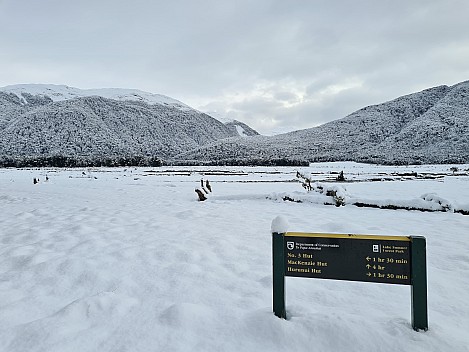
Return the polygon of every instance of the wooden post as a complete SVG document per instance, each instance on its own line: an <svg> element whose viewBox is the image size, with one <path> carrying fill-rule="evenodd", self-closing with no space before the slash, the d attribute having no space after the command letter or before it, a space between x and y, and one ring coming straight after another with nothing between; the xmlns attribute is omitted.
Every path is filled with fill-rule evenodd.
<svg viewBox="0 0 469 352"><path fill-rule="evenodd" d="M272 249L273 271L273 311L276 316L283 319L286 319L285 299L285 254L284 233L272 233Z"/></svg>
<svg viewBox="0 0 469 352"><path fill-rule="evenodd" d="M412 324L412 328L417 331L421 330L428 331L428 318L427 295L427 285L426 262L426 242L425 237L419 236L411 236L411 292L412 298L411 302L412 310L411 318Z"/></svg>

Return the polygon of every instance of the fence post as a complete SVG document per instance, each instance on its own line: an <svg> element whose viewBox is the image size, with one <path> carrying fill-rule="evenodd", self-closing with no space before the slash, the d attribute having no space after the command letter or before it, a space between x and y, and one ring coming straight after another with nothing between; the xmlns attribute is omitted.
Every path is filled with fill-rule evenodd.
<svg viewBox="0 0 469 352"><path fill-rule="evenodd" d="M417 331L421 329L427 332L428 328L428 318L427 295L426 255L426 239L422 236L411 236L411 289L412 301L411 299L412 313L411 318L412 324L412 328Z"/></svg>
<svg viewBox="0 0 469 352"><path fill-rule="evenodd" d="M273 311L276 316L283 319L286 319L285 299L285 262L284 233L278 233L274 232L272 235L272 250L273 272Z"/></svg>

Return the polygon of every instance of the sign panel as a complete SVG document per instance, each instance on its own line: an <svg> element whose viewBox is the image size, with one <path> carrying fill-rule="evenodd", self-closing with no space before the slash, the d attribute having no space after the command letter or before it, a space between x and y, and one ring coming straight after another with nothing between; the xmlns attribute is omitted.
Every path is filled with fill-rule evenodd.
<svg viewBox="0 0 469 352"><path fill-rule="evenodd" d="M285 276L371 282L408 285L412 284L410 271L411 263L410 247L411 243L409 237L399 236L384 236L362 235L298 233L290 232L284 234Z"/></svg>

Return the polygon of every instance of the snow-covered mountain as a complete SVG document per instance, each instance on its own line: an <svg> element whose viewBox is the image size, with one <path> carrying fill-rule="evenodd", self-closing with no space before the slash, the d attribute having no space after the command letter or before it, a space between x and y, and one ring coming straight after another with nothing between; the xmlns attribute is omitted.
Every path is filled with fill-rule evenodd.
<svg viewBox="0 0 469 352"><path fill-rule="evenodd" d="M0 158L64 156L75 158L92 158L142 156L159 158L179 163L257 163L268 160L292 161L339 161L344 160L392 164L469 162L469 80L450 87L441 86L404 96L388 102L363 108L343 118L317 127L270 137L260 136L246 125L237 121L223 123L173 99L139 91L109 89L85 91L64 86L38 85L25 85L0 88Z"/></svg>
<svg viewBox="0 0 469 352"><path fill-rule="evenodd" d="M113 89L82 90L65 86L39 85L20 85L0 88L0 158L37 157L65 156L75 158L90 158L142 156L169 159L175 155L223 138L239 136L238 132L231 127L174 99L158 95L133 90Z"/></svg>
<svg viewBox="0 0 469 352"><path fill-rule="evenodd" d="M243 137L246 137L259 135L259 133L244 123L237 120L231 120L233 121L225 122L225 125L231 129L233 134L236 134Z"/></svg>
<svg viewBox="0 0 469 352"><path fill-rule="evenodd" d="M238 136L236 131L215 119L175 100L170 98L137 91L109 89L86 91L64 86L24 85L0 88L0 159L14 160L18 158L38 158L63 157L85 160L138 156L165 159L169 159L176 155L220 139Z"/></svg>
<svg viewBox="0 0 469 352"><path fill-rule="evenodd" d="M143 102L152 105L156 104L169 106L184 110L193 110L190 107L175 99L163 95L150 93L135 89L110 88L94 89L80 89L63 85L41 84L20 84L18 85L12 85L0 88L0 91L7 93L12 93L16 95L23 104L28 104L28 100L25 95L48 97L54 102L92 96L97 96L120 101L132 101Z"/></svg>
<svg viewBox="0 0 469 352"><path fill-rule="evenodd" d="M205 111L207 114L215 118L223 123L231 129L235 135L238 135L242 137L252 136L259 135L259 133L246 124L240 121L233 119L228 118L223 114L218 111L208 110L210 111Z"/></svg>
<svg viewBox="0 0 469 352"><path fill-rule="evenodd" d="M240 160L298 159L312 161L339 161L343 160L395 164L430 163L469 162L469 80L450 87L441 86L404 96L388 102L363 108L341 119L313 128L270 137L258 136L247 139L229 139L215 142L177 156L181 160L195 160L208 162L214 160L229 162Z"/></svg>

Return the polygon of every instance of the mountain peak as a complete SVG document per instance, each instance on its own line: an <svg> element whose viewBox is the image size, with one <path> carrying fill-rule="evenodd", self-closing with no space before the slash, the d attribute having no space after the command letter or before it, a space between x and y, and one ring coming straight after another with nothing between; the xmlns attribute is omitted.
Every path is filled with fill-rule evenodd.
<svg viewBox="0 0 469 352"><path fill-rule="evenodd" d="M434 163L469 163L469 86L469 82L465 81L452 86L439 86L403 96L387 102L362 108L341 119L329 122L317 127L269 137L261 137L257 136L247 139L217 141L178 156L182 160L192 160L209 161L208 158L230 162L234 160L257 160L261 157L267 160L281 159L315 161L352 161L391 164Z"/></svg>
<svg viewBox="0 0 469 352"><path fill-rule="evenodd" d="M1 92L16 94L25 105L29 102L25 99L24 94L29 94L33 96L46 96L55 102L90 96L99 96L110 99L121 101L137 101L146 103L152 105L156 104L169 106L177 108L181 110L193 110L189 106L175 99L163 95L146 92L136 89L112 88L86 89L82 89L71 87L65 85L43 84L20 84L16 85L11 85L0 88Z"/></svg>
<svg viewBox="0 0 469 352"><path fill-rule="evenodd" d="M109 157L134 156L151 156L182 163L217 162L234 162L253 163L266 160L297 161L351 161L393 164L428 163L469 163L469 80L452 86L439 86L403 96L384 103L365 107L341 119L313 128L270 137L260 136L246 125L238 121L223 123L176 100L163 96L130 89L104 89L82 90L61 85L17 85L0 88L0 158L8 158L62 156L92 160ZM247 139L240 136L253 135Z"/></svg>

